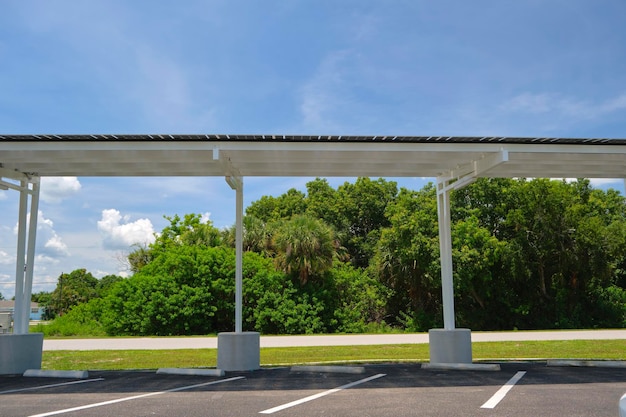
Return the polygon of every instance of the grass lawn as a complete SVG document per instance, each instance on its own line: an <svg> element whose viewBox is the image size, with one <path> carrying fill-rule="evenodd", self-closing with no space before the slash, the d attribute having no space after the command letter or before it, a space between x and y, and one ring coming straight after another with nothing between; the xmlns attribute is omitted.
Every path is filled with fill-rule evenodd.
<svg viewBox="0 0 626 417"><path fill-rule="evenodd" d="M116 351L107 350L89 351L43 351L42 369L55 370L107 370L152 369L168 367L215 367L217 362L217 349L185 349L181 350L138 350ZM289 365L319 363L416 362L427 362L429 358L429 348L427 344L404 344L398 345L343 346L317 347L261 348L261 366ZM473 342L473 361L488 360L535 359L575 359L626 360L626 340L570 340L564 341L492 342Z"/></svg>

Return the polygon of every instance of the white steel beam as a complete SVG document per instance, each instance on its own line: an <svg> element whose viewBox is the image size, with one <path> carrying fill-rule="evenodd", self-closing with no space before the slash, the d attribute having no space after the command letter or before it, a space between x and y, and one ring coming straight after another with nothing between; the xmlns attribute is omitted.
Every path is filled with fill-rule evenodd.
<svg viewBox="0 0 626 417"><path fill-rule="evenodd" d="M236 248L236 261L235 292L235 333L242 333L242 274L243 267L242 263L243 251L243 178L237 178L236 199L236 240L235 244Z"/></svg>
<svg viewBox="0 0 626 417"><path fill-rule="evenodd" d="M474 160L462 166L450 171L442 176L449 181L455 181L449 185L454 189L459 189L474 182L481 175L509 160L509 155L508 151L504 149L500 149L499 151L494 153L483 155L480 159Z"/></svg>
<svg viewBox="0 0 626 417"><path fill-rule="evenodd" d="M27 334L29 330L30 307L32 291L37 223L38 213L40 183L39 178L34 177L27 180L25 178L20 182L20 186L14 188L20 191L18 223L17 255L16 264L16 275L14 319L14 334ZM29 195L31 196L30 207L30 220L27 228L28 206L29 208L28 199Z"/></svg>
<svg viewBox="0 0 626 417"><path fill-rule="evenodd" d="M16 278L15 295L14 318L14 333L19 334L26 334L23 332L24 290L24 276L26 248L26 230L28 199L28 194L24 190L20 191L17 242ZM21 188L25 190L28 186L27 180L21 180Z"/></svg>
<svg viewBox="0 0 626 417"><path fill-rule="evenodd" d="M20 185L16 184L0 179L0 190L4 190L13 189L13 190L26 192L28 194L32 194L33 191L28 187L28 182L26 182L27 185L25 189L20 182Z"/></svg>
<svg viewBox="0 0 626 417"><path fill-rule="evenodd" d="M437 201L440 253L440 257L442 288L442 295L444 323L444 329L449 330L455 329L454 295L453 276L452 250L451 237L450 204L450 190L447 183L444 179L438 179L437 186Z"/></svg>
<svg viewBox="0 0 626 417"><path fill-rule="evenodd" d="M460 168L452 171L445 176L437 178L437 201L439 234L443 308L444 320L444 329L449 330L455 329L454 294L451 230L450 197L450 192L472 183L478 176L503 163L508 161L508 152L502 148L499 152L485 156L478 160L470 162L469 167Z"/></svg>
<svg viewBox="0 0 626 417"><path fill-rule="evenodd" d="M242 299L243 255L243 178L238 176L227 176L225 179L229 186L236 191L236 214L235 237L236 259L235 284L235 333L242 333Z"/></svg>
<svg viewBox="0 0 626 417"><path fill-rule="evenodd" d="M233 164L229 153L221 150L216 146L213 150L213 159L219 161L222 167L222 171L226 177L226 180L233 189L237 188L236 184L232 185L229 178L240 178L241 174L239 170Z"/></svg>
<svg viewBox="0 0 626 417"><path fill-rule="evenodd" d="M226 175L225 179L228 184L236 193L236 208L235 240L236 258L235 283L235 333L242 333L242 312L243 296L242 298L243 276L243 178L239 175L239 171L233 166L230 158L227 153L221 151L216 145L213 149L213 159L220 162Z"/></svg>
<svg viewBox="0 0 626 417"><path fill-rule="evenodd" d="M22 326L21 333L26 335L29 331L29 325L31 302L34 269L35 249L36 237L38 218L38 213L40 190L40 182L35 180L32 184L32 191L30 207L30 217L27 241L26 263L24 270L24 277L22 321Z"/></svg>
<svg viewBox="0 0 626 417"><path fill-rule="evenodd" d="M3 177L9 178L15 180L27 180L30 178L28 175L18 171L5 168L0 165L0 179Z"/></svg>

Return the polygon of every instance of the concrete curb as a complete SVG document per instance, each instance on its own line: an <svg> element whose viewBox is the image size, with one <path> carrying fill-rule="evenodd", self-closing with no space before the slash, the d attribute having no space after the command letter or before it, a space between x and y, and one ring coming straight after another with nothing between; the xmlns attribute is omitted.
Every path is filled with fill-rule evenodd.
<svg viewBox="0 0 626 417"><path fill-rule="evenodd" d="M200 376L214 376L221 377L225 375L224 371L220 369L214 369L192 368L159 368L156 373L159 374L187 375Z"/></svg>
<svg viewBox="0 0 626 417"><path fill-rule="evenodd" d="M615 368L626 368L626 361L614 360L547 360L547 366L560 367L592 367Z"/></svg>
<svg viewBox="0 0 626 417"><path fill-rule="evenodd" d="M461 370L484 371L500 371L501 369L500 364L487 364L465 363L422 363L422 369L435 370Z"/></svg>
<svg viewBox="0 0 626 417"><path fill-rule="evenodd" d="M69 371L51 370L31 369L27 369L23 374L24 377L41 377L60 378L83 379L88 378L88 371Z"/></svg>
<svg viewBox="0 0 626 417"><path fill-rule="evenodd" d="M291 372L314 372L337 373L362 374L366 371L364 367L342 366L292 366L290 369Z"/></svg>

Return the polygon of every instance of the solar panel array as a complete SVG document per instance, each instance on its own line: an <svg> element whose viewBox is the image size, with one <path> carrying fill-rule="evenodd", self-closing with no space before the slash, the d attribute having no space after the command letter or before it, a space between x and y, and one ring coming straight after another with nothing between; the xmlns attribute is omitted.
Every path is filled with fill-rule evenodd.
<svg viewBox="0 0 626 417"><path fill-rule="evenodd" d="M569 138L547 137L464 136L362 136L340 135L258 135L224 134L156 134L131 135L127 134L95 134L83 135L79 134L59 135L53 134L31 135L10 135L0 134L0 141L17 141L21 142L36 141L170 141L199 141L220 142L224 141L243 142L340 142L358 143L362 142L435 143L492 143L515 144L582 144L605 145L626 145L626 138Z"/></svg>

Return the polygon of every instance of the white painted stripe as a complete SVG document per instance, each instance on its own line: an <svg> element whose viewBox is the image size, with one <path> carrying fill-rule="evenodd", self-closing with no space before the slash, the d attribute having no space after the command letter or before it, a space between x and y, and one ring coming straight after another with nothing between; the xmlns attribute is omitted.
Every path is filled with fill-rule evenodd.
<svg viewBox="0 0 626 417"><path fill-rule="evenodd" d="M0 391L0 394L5 394L19 392L36 390L62 386L90 382L101 381L105 378L96 378L98 379L83 380L75 381L60 383L46 385L26 388L10 390L6 391Z"/></svg>
<svg viewBox="0 0 626 417"><path fill-rule="evenodd" d="M526 374L526 371L519 371L503 386L486 402L479 408L488 409L492 409L496 407L499 403L507 394L513 387L516 383L520 381L522 377Z"/></svg>
<svg viewBox="0 0 626 417"><path fill-rule="evenodd" d="M138 399L159 395L167 393L176 392L195 388L210 385L233 381L245 378L246 377L241 376L198 384L176 388L164 391L155 392L112 400L76 407L39 414L28 416L31 417L45 417L93 408Z"/></svg>
<svg viewBox="0 0 626 417"><path fill-rule="evenodd" d="M259 412L262 414L270 414L310 401L320 398L324 396L332 394L342 390L347 389L360 384L376 379L386 376L386 374L376 374L376 375L347 384L334 389L329 390L285 404L269 409Z"/></svg>

